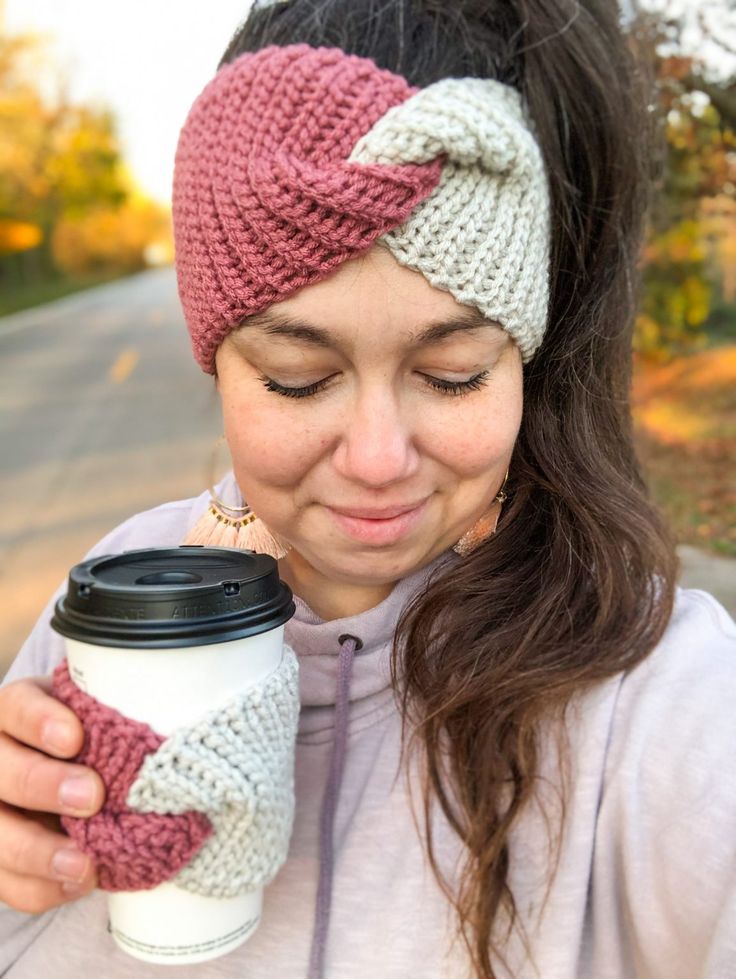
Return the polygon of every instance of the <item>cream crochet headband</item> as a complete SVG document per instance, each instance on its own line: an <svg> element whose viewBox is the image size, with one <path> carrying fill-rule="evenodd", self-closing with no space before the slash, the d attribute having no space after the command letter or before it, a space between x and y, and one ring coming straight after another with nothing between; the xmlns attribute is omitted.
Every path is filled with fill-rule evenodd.
<svg viewBox="0 0 736 979"><path fill-rule="evenodd" d="M180 134L174 173L173 210L179 292L197 360L205 371L213 374L215 352L225 336L249 316L326 277L337 266L382 241L401 264L422 273L430 283L496 321L513 336L526 363L540 346L546 326L549 292L550 206L545 166L519 91L497 81L474 78L447 78L420 90L369 60L335 49L298 44L243 54L221 68L195 101Z"/></svg>

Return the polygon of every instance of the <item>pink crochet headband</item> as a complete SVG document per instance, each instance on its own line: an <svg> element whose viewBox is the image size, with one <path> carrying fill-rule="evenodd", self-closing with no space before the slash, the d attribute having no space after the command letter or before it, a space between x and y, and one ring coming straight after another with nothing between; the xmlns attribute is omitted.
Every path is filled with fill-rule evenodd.
<svg viewBox="0 0 736 979"><path fill-rule="evenodd" d="M180 134L174 170L173 211L178 288L195 356L202 369L213 374L215 352L225 336L247 317L326 277L337 266L365 251L379 238L402 264L422 273L431 283L496 320L515 337L526 362L540 345L547 318L550 221L548 188L542 157L518 91L490 79L446 79L422 89L360 57L335 49L296 44L243 54L221 68L195 101Z"/></svg>

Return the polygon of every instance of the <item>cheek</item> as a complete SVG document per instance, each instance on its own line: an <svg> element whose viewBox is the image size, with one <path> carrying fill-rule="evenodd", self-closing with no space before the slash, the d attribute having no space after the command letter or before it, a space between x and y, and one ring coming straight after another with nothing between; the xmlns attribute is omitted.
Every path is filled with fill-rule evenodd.
<svg viewBox="0 0 736 979"><path fill-rule="evenodd" d="M424 450L459 475L470 478L484 473L510 457L520 427L522 408L521 386L501 385L472 402L470 398L465 410L446 412L425 429Z"/></svg>
<svg viewBox="0 0 736 979"><path fill-rule="evenodd" d="M223 398L223 417L225 433L238 479L253 485L280 487L293 486L312 468L323 454L328 438L318 425L307 423L306 416L295 410L287 411L261 398L239 401Z"/></svg>

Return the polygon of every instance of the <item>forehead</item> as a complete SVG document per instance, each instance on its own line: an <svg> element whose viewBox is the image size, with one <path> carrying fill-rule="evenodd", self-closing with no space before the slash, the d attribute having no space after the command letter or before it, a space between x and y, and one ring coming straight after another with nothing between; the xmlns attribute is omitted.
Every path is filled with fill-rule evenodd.
<svg viewBox="0 0 736 979"><path fill-rule="evenodd" d="M467 334L469 330L500 339L508 337L501 326L489 320L476 308L459 302L449 292L434 287L421 274L401 265L385 248L374 245L370 252L344 263L322 281L304 287L286 299L244 320L239 335L249 334L249 338L291 339L318 346L327 346L379 341L409 345L435 343Z"/></svg>
<svg viewBox="0 0 736 979"><path fill-rule="evenodd" d="M328 306L340 309L347 305L366 315L376 311L384 318L387 311L398 320L436 311L452 314L467 309L448 292L434 287L418 272L403 265L383 246L375 244L368 251L340 265L321 281L305 287L278 304L283 312L297 309L301 312L315 312Z"/></svg>

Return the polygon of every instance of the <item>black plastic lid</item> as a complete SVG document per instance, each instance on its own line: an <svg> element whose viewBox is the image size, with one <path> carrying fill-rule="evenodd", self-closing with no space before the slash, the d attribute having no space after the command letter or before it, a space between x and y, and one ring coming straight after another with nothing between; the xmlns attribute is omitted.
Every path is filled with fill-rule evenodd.
<svg viewBox="0 0 736 979"><path fill-rule="evenodd" d="M179 547L142 549L89 559L70 569L67 594L57 601L51 626L63 636L96 645L141 648L164 648L218 643L262 633L285 623L295 612L292 591L279 579L277 562L273 557L239 549L185 545Z"/></svg>

